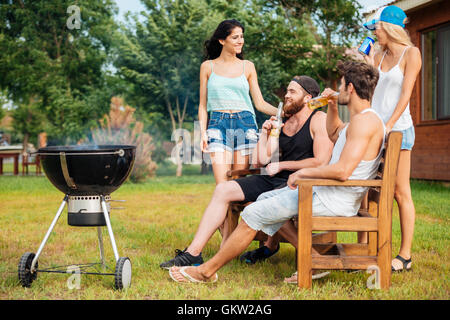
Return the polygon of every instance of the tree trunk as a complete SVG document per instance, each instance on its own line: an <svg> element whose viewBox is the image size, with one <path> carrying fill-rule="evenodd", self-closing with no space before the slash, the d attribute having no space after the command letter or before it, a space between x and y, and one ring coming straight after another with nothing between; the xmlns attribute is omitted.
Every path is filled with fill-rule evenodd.
<svg viewBox="0 0 450 320"><path fill-rule="evenodd" d="M174 142L176 143L175 147L176 149L175 155L176 153L176 165L177 163L176 176L178 177L182 176L182 159L181 154L183 142L181 138L181 136L178 141ZM166 105L169 112L170 117L172 125L173 132L175 132L176 128L176 122L172 108L172 105L169 99L169 97L166 97ZM178 116L179 114L179 108L177 108L178 110ZM180 127L181 129L181 123L179 123ZM175 102L178 103L178 100Z"/></svg>
<svg viewBox="0 0 450 320"><path fill-rule="evenodd" d="M23 153L26 154L28 150L29 134L30 133L26 133L24 134L23 145Z"/></svg>
<svg viewBox="0 0 450 320"><path fill-rule="evenodd" d="M171 121L173 131L177 130L176 129L176 124L175 119L173 113L172 107L170 101L168 97L166 97L166 106L168 110Z"/></svg>

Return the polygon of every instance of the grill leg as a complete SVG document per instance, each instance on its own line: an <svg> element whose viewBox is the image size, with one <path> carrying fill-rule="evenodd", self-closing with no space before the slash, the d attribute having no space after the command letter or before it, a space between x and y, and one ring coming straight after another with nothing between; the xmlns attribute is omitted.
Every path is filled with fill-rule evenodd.
<svg viewBox="0 0 450 320"><path fill-rule="evenodd" d="M105 198L102 194L101 199L101 204L103 211L107 227L110 239L116 262L116 264L120 257L119 256L115 240L113 233L109 216L106 204Z"/></svg>
<svg viewBox="0 0 450 320"><path fill-rule="evenodd" d="M103 267L105 267L104 249L104 247L102 237L102 232L101 227L97 227L98 239L99 243L99 247L101 262Z"/></svg>
<svg viewBox="0 0 450 320"><path fill-rule="evenodd" d="M68 197L68 195L66 195L63 200L57 212L55 217L52 222L42 242L41 243L39 248L32 262L30 270L33 274L36 271L35 266L42 251L48 239L62 212L64 208L67 203Z"/></svg>

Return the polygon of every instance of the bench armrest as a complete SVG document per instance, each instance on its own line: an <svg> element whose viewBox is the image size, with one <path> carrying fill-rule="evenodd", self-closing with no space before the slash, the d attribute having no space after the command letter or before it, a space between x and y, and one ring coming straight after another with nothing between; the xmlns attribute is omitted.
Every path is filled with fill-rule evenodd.
<svg viewBox="0 0 450 320"><path fill-rule="evenodd" d="M302 185L319 186L345 186L352 187L350 186L372 187L381 187L382 180L350 180L342 181L330 179L300 179L296 181L298 186Z"/></svg>

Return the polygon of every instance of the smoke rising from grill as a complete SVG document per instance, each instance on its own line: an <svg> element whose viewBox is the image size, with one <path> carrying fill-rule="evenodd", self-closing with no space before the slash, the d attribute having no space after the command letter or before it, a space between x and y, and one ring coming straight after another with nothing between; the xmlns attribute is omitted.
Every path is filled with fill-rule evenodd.
<svg viewBox="0 0 450 320"><path fill-rule="evenodd" d="M129 178L135 182L144 181L147 177L154 176L157 165L152 159L152 153L155 149L152 138L149 134L144 132L144 123L135 120L134 115L135 109L127 105L125 106L122 98L114 96L111 100L111 105L109 114L105 115L103 119L99 121L99 127L91 130L91 134L92 138L83 142L95 145L115 144L122 145L132 145L136 146L136 157L133 169Z"/></svg>

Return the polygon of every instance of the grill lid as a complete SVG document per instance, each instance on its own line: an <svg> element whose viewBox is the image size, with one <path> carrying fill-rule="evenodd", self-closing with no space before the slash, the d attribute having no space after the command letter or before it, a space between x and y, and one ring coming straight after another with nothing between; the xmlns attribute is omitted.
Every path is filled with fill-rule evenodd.
<svg viewBox="0 0 450 320"><path fill-rule="evenodd" d="M112 193L124 182L131 172L135 157L136 147L131 145L78 145L74 146L54 146L41 148L35 153L41 157L41 162L45 173L48 179L61 191L66 194L73 195L104 195Z"/></svg>

